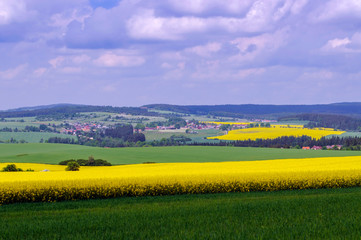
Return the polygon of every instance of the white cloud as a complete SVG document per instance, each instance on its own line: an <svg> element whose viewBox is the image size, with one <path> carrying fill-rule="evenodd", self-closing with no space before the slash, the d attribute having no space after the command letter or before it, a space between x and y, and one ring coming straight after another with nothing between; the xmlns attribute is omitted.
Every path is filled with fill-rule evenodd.
<svg viewBox="0 0 361 240"><path fill-rule="evenodd" d="M223 10L230 13L239 13L244 11L248 9L253 2L250 0L245 0L241 1L237 0L228 0L226 4L222 1L218 0L185 0L181 1L177 0L168 0L169 3L172 8L177 11L189 13L196 14L202 13L210 10L217 9L218 11L222 11Z"/></svg>
<svg viewBox="0 0 361 240"><path fill-rule="evenodd" d="M0 0L0 25L8 24L12 22L22 21L26 19L28 12L27 14L26 6L25 2L22 0Z"/></svg>
<svg viewBox="0 0 361 240"><path fill-rule="evenodd" d="M150 39L173 40L178 40L182 38L182 34L187 33L204 31L207 26L204 20L199 18L193 17L182 17L178 18L174 17L167 18L161 17L156 17L154 14L154 10L144 10L139 14L134 16L127 21L127 26L128 32L130 36L136 39Z"/></svg>
<svg viewBox="0 0 361 240"><path fill-rule="evenodd" d="M163 62L161 65L161 67L165 69L169 69L172 68L172 65L166 62Z"/></svg>
<svg viewBox="0 0 361 240"><path fill-rule="evenodd" d="M344 53L360 53L361 51L361 32L355 32L351 38L347 37L345 38L337 38L329 40L321 49L321 51L325 52Z"/></svg>
<svg viewBox="0 0 361 240"><path fill-rule="evenodd" d="M241 61L241 62L254 60L256 57L260 56L265 57L265 55L273 52L279 48L287 42L288 34L288 29L282 29L270 34L263 34L258 36L245 38L238 38L229 42L238 48L239 52L238 54L230 57L230 61Z"/></svg>
<svg viewBox="0 0 361 240"><path fill-rule="evenodd" d="M45 68L39 68L35 70L34 69L33 73L36 77L40 77L48 70Z"/></svg>
<svg viewBox="0 0 361 240"><path fill-rule="evenodd" d="M331 0L324 4L321 4L319 8L311 14L312 18L316 21L324 21L336 19L341 18L351 18L349 17L361 18L361 1L357 0Z"/></svg>
<svg viewBox="0 0 361 240"><path fill-rule="evenodd" d="M301 4L291 0L273 0L271 1L258 1L254 2L245 17L240 18L223 16L207 17L183 16L179 17L164 17L156 16L154 9L144 9L131 17L127 22L127 30L130 37L138 39L180 40L185 39L185 35L195 33L217 32L222 31L228 33L248 33L263 32L271 30L276 27L276 23L278 22L289 13L298 14L308 1L303 0Z"/></svg>
<svg viewBox="0 0 361 240"><path fill-rule="evenodd" d="M65 58L66 57L60 56L57 57L52 59L47 62L54 68L56 68L60 66L64 62Z"/></svg>
<svg viewBox="0 0 361 240"><path fill-rule="evenodd" d="M146 60L142 57L138 56L133 56L117 55L111 52L109 52L102 55L97 59L93 61L95 65L99 66L108 67L115 67L119 66L126 67L130 67L142 65L145 61Z"/></svg>
<svg viewBox="0 0 361 240"><path fill-rule="evenodd" d="M213 42L205 45L197 46L190 48L186 49L185 51L187 52L194 53L198 55L203 57L207 57L211 55L213 53L215 53L221 50L222 46L223 45L217 42Z"/></svg>
<svg viewBox="0 0 361 240"><path fill-rule="evenodd" d="M0 78L5 79L12 79L19 75L27 66L27 64L23 64L21 65L20 65L14 68L3 71L0 71Z"/></svg>

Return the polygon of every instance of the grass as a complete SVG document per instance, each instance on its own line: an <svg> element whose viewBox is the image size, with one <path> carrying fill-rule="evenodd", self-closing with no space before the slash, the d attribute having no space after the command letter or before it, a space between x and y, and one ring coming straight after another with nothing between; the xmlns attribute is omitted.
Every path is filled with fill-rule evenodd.
<svg viewBox="0 0 361 240"><path fill-rule="evenodd" d="M255 148L224 147L198 146L164 147L122 148L104 148L80 146L79 145L30 143L28 144L0 144L0 162L37 163L41 163L56 164L64 160L81 158L86 159L91 155L108 161L114 164L130 164L148 162L166 163L177 162L209 162L240 161L266 160L277 159L329 157L354 156L361 156L361 151L349 151L321 150L317 151L289 149Z"/></svg>
<svg viewBox="0 0 361 240"><path fill-rule="evenodd" d="M51 137L71 138L74 138L76 141L76 137L72 135L68 135L55 133L39 132L0 132L0 140L2 141L6 141L11 139L11 138L15 139L19 141L24 140L29 143L39 143L39 142L42 138L44 141L49 139Z"/></svg>
<svg viewBox="0 0 361 240"><path fill-rule="evenodd" d="M360 222L361 218L361 188L351 188L349 189L328 189L293 191L220 194L190 195L155 197L125 198L71 202L17 204L1 206L0 211L0 239L358 239L361 234Z"/></svg>

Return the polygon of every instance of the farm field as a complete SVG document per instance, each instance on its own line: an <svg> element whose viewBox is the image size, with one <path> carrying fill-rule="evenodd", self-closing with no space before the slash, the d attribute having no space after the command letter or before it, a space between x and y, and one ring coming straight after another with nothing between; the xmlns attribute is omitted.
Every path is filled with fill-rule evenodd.
<svg viewBox="0 0 361 240"><path fill-rule="evenodd" d="M71 172L65 171L65 166L37 164L27 164L17 163L17 167L24 169L32 168L35 172L0 173L0 204L14 203L18 202L59 201L77 199L107 198L127 196L149 196L183 194L235 192L264 191L292 190L297 189L351 187L361 186L361 156L355 157L338 157L272 160L264 161L250 161L203 163L168 163L123 165L106 167L81 167L79 172ZM0 168L5 167L7 163L1 163ZM38 172L48 168L50 172Z"/></svg>
<svg viewBox="0 0 361 240"><path fill-rule="evenodd" d="M24 140L29 143L39 143L40 140L43 139L43 141L47 140L52 137L57 137L75 139L76 141L76 137L72 135L68 135L56 133L40 132L0 132L0 141L4 141L4 142L11 139L12 138L18 141L23 140Z"/></svg>
<svg viewBox="0 0 361 240"><path fill-rule="evenodd" d="M86 159L91 155L108 161L114 164L131 164L147 162L167 163L178 162L212 162L235 161L245 161L296 158L336 157L349 156L361 156L361 152L357 151L317 151L293 149L254 148L222 147L215 147L189 146L128 148L104 148L62 144L28 143L30 144L0 144L0 162L33 163L38 163L57 164L61 161L71 159Z"/></svg>
<svg viewBox="0 0 361 240"><path fill-rule="evenodd" d="M325 136L332 135L340 135L346 132L344 131L336 131L332 129L322 128L309 129L305 128L301 125L289 125L291 126L283 125L271 125L271 127L259 127L234 130L229 131L226 135L212 137L208 137L208 139L231 140L245 140L268 139L272 139L277 138L283 136L293 136L298 137L304 135L310 136L310 137L318 139Z"/></svg>
<svg viewBox="0 0 361 240"><path fill-rule="evenodd" d="M269 192L237 193L151 197L124 198L82 201L70 201L55 203L28 203L5 205L0 208L0 239L132 239L357 239L361 234L359 224L361 220L361 188L349 188L347 189L327 189Z"/></svg>

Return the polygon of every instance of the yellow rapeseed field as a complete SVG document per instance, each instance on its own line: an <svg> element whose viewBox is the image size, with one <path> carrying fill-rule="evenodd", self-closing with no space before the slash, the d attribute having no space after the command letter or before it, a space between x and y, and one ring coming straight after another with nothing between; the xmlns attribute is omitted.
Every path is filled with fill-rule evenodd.
<svg viewBox="0 0 361 240"><path fill-rule="evenodd" d="M0 172L0 204L5 204L17 202L55 201L128 196L148 196L199 193L238 192L259 191L271 191L291 189L322 188L331 188L361 186L361 157L339 157L335 158L287 159L280 160L236 162L198 163L175 163L127 165L107 167L81 167L79 172L65 172L65 166L55 166L39 164L16 164L19 168L48 169L51 172ZM6 163L0 164L0 168L4 167Z"/></svg>
<svg viewBox="0 0 361 240"><path fill-rule="evenodd" d="M231 140L243 140L270 139L274 139L283 136L293 136L298 137L304 135L306 135L316 139L319 139L325 136L334 134L339 135L345 132L343 131L336 131L330 128L317 128L311 129L305 128L301 125L272 125L268 128L266 127L244 128L246 129L233 130L229 131L226 135L212 137L208 137L208 139Z"/></svg>

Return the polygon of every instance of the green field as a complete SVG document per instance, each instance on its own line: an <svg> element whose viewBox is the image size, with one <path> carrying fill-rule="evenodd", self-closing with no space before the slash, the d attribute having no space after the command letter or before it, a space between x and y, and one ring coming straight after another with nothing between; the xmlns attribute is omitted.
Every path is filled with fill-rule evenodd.
<svg viewBox="0 0 361 240"><path fill-rule="evenodd" d="M12 138L18 140L16 141L24 140L29 143L39 143L39 142L42 138L44 141L49 139L51 137L71 138L78 139L75 137L77 136L54 133L42 132L0 132L0 141L6 141Z"/></svg>
<svg viewBox="0 0 361 240"><path fill-rule="evenodd" d="M26 126L34 126L39 127L40 125L40 123L30 122L0 122L0 129L8 127L9 128L15 129L16 128L20 130L25 129Z"/></svg>
<svg viewBox="0 0 361 240"><path fill-rule="evenodd" d="M91 155L95 157L107 160L113 164L130 164L148 162L155 162L159 163L172 162L211 162L234 161L242 161L265 160L275 159L298 158L327 157L354 156L361 156L361 151L323 151L288 149L256 148L222 147L183 146L177 147L163 147L121 148L105 148L91 147L76 145L35 143L33 144L0 144L0 162L46 163L55 164L64 160L81 158L86 159Z"/></svg>
<svg viewBox="0 0 361 240"><path fill-rule="evenodd" d="M215 194L153 197L125 198L71 202L47 203L28 203L5 205L0 208L0 239L132 239L359 239L361 235L361 188L352 188L348 189L328 189L268 192Z"/></svg>
<svg viewBox="0 0 361 240"><path fill-rule="evenodd" d="M186 134L184 129L181 133L180 130L170 130L166 131L152 130L143 132L145 136L147 141L160 140L163 138L169 138L174 135L177 136L184 136L198 142L203 142L205 137L210 137L214 136L223 135L222 131L221 131L217 129L208 129L204 130L194 130L198 132L198 134Z"/></svg>

